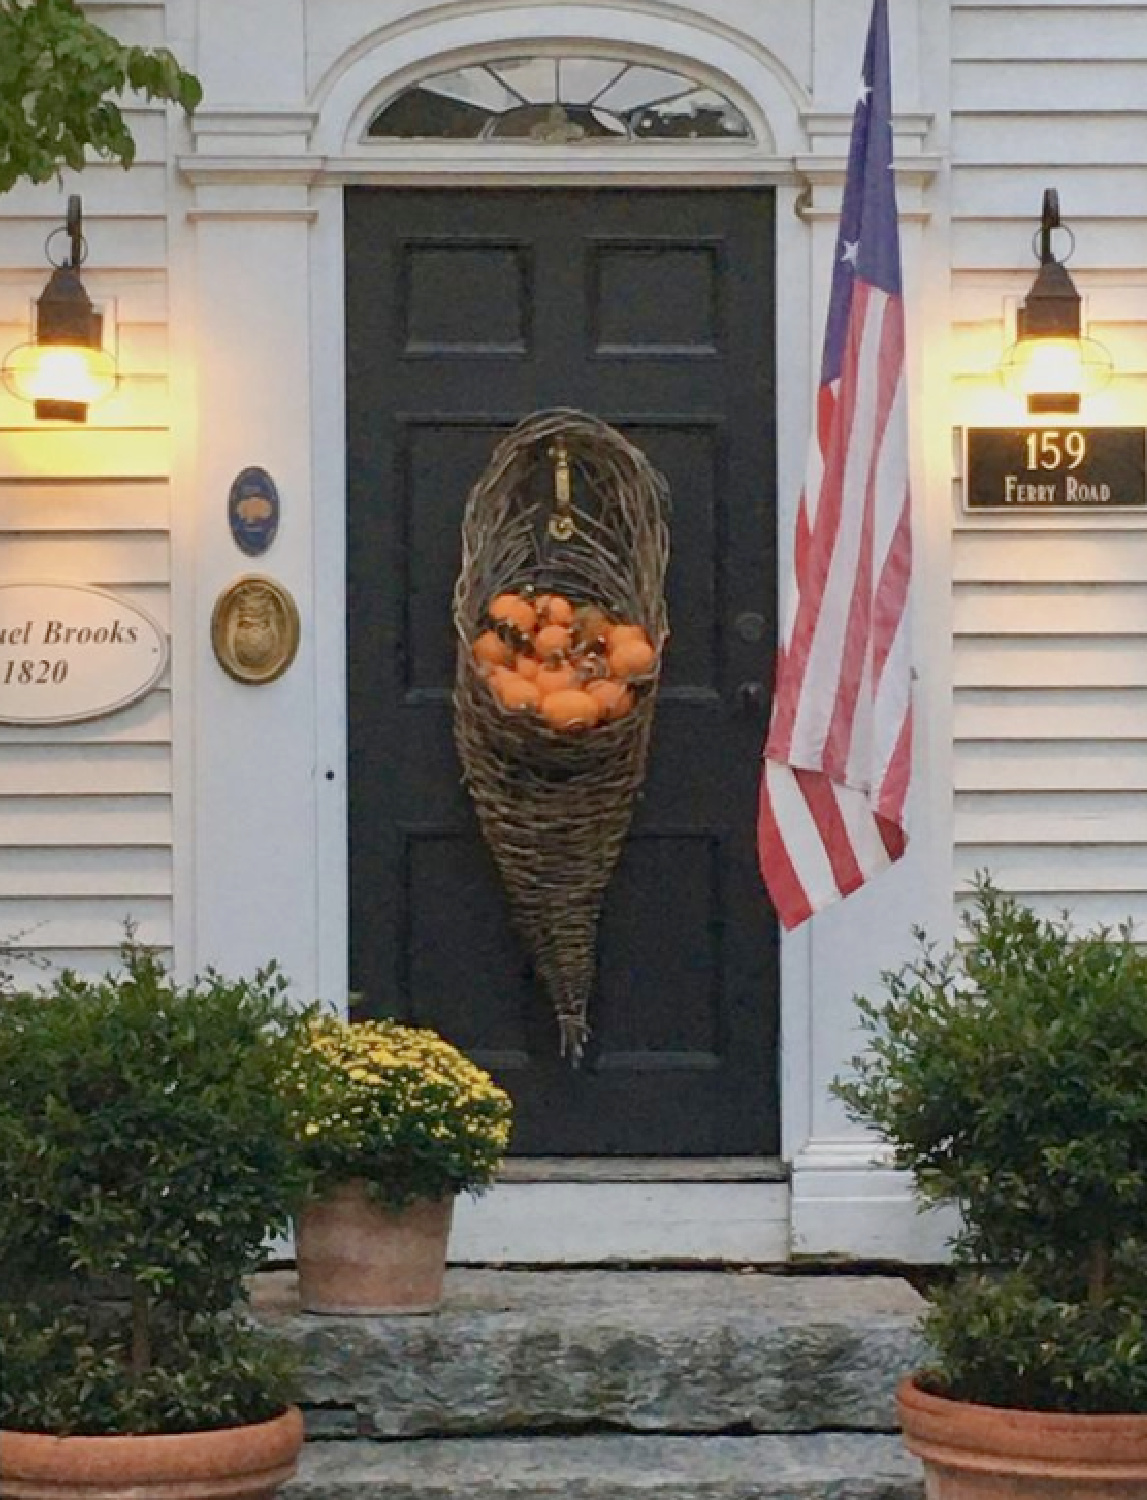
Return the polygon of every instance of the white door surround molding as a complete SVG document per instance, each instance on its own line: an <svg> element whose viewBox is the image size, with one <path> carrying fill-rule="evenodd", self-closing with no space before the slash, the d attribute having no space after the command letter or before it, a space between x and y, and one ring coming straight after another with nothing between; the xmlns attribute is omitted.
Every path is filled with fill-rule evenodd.
<svg viewBox="0 0 1147 1500"><path fill-rule="evenodd" d="M698 4L420 5L340 52L305 98L231 104L207 74L207 103L195 118L173 225L172 354L195 370L195 399L175 420L177 453L184 454L173 534L177 678L193 702L181 715L186 773L177 796L177 964L185 971L211 962L233 970L277 956L303 996L342 997L347 987L343 497L346 489L342 188L345 183L557 184L759 185L777 190L777 315L777 345L779 529L788 536L802 479L850 111L819 109L777 47L705 14ZM921 1233L904 1180L874 1162L871 1143L846 1122L826 1087L852 1050L851 996L906 952L910 924L942 913L949 868L923 838L902 866L782 943L782 1149L794 1172L790 1192L754 1190L769 1201L767 1243L775 1246L777 1203L789 1214L789 1253L911 1259L933 1258L936 1236ZM749 118L756 141L581 145L363 140L364 128L381 102L414 79L492 52L551 50L563 42L671 65L676 61L718 86ZM283 496L283 528L266 567L292 589L305 626L299 658L279 684L246 690L222 678L210 660L207 625L216 592L240 568L229 537L210 508L237 470L254 461L271 468ZM924 153L931 117L909 113L896 118L908 291L926 257L925 223L938 159ZM481 1244L498 1244L532 1213L527 1185L516 1184L487 1198L465 1222ZM736 1258L715 1222L711 1239L690 1249L696 1259ZM678 1184L635 1187L632 1214L655 1192L661 1219ZM218 874L241 826L245 867L232 878ZM234 0L200 0L222 33ZM864 20L858 20L838 42L859 60ZM251 746L276 747L283 760L275 777ZM312 27L321 32L323 5L313 4Z"/></svg>

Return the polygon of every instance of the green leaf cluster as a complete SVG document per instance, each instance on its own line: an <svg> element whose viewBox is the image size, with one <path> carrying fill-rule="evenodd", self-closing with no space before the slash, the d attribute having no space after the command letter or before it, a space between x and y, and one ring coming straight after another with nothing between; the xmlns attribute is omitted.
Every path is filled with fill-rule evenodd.
<svg viewBox="0 0 1147 1500"><path fill-rule="evenodd" d="M923 1332L942 1354L942 1370L923 1376L924 1387L983 1404L1031 1410L1100 1413L1147 1413L1147 1312L1141 1273L1119 1278L1101 1300L1066 1298L1030 1271L973 1272L967 1269L948 1286L934 1289Z"/></svg>
<svg viewBox="0 0 1147 1500"><path fill-rule="evenodd" d="M854 1118L870 1124L893 1148L897 1164L912 1171L926 1201L955 1203L962 1217L954 1257L967 1272L936 1296L928 1330L941 1359L937 1382L958 1398L1043 1409L1147 1410L1147 1381L1139 1309L1147 1304L1147 1065L1147 960L1127 926L1076 935L1067 917L1042 918L981 876L963 920L963 942L943 953L918 933L918 957L884 977L885 996L857 999L868 1048L833 1087Z"/></svg>
<svg viewBox="0 0 1147 1500"><path fill-rule="evenodd" d="M0 0L0 193L22 180L40 184L57 177L63 168L82 169L89 153L131 166L136 146L117 100L131 91L149 100L171 101L190 113L201 102L202 90L196 77L183 69L169 49L125 45L85 16L76 0Z"/></svg>
<svg viewBox="0 0 1147 1500"><path fill-rule="evenodd" d="M176 985L151 951L128 941L121 971L94 982L66 972L43 993L0 996L0 1264L4 1269L3 1296L12 1303L49 1300L85 1309L93 1328L115 1317L100 1357L106 1367L114 1348L129 1351L119 1371L141 1391L156 1387L160 1342L197 1350L204 1389L211 1385L216 1355L210 1318L227 1313L242 1295L242 1278L259 1264L266 1233L284 1228L306 1180L292 1137L292 1104L283 1085L308 1016L289 1005L282 977L272 965L249 980L230 981L211 971L186 986ZM4 1346L0 1412L43 1397L21 1389ZM210 1425L216 1408L195 1395L195 1372L189 1364L182 1377L188 1401L187 1425Z"/></svg>
<svg viewBox="0 0 1147 1500"><path fill-rule="evenodd" d="M155 1319L156 1355L149 1368L132 1379L124 1375L131 1358L125 1327L106 1309L103 1320L93 1318L88 1305L25 1304L0 1308L0 1346L5 1377L0 1385L0 1428L58 1434L173 1433L239 1425L270 1419L284 1409L295 1387L298 1361L294 1349L239 1321L176 1313L169 1306L160 1308Z"/></svg>

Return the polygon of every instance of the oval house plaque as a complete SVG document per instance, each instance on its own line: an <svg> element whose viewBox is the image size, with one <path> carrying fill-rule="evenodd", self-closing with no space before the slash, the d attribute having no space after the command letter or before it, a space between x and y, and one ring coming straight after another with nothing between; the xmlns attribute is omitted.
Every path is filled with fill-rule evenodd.
<svg viewBox="0 0 1147 1500"><path fill-rule="evenodd" d="M266 553L277 535L280 513L280 500L276 485L267 470L259 466L249 466L240 472L231 486L228 501L228 517L233 538L242 552L253 557Z"/></svg>
<svg viewBox="0 0 1147 1500"><path fill-rule="evenodd" d="M52 582L0 583L0 724L21 725L65 724L109 715L140 699L156 685L167 666L168 648L165 632L147 613L117 596L89 586Z"/></svg>

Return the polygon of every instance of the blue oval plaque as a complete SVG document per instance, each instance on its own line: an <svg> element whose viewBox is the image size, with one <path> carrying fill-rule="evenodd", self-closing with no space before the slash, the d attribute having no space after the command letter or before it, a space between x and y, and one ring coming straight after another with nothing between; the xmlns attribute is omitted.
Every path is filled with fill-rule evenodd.
<svg viewBox="0 0 1147 1500"><path fill-rule="evenodd" d="M257 556L266 552L274 540L279 526L280 500L276 485L268 472L258 465L242 469L231 486L228 503L228 518L233 539L241 551L248 556Z"/></svg>

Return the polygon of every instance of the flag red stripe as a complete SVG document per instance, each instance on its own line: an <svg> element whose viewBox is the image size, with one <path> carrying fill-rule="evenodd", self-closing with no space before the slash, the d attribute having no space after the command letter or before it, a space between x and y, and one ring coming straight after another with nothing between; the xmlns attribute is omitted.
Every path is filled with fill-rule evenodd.
<svg viewBox="0 0 1147 1500"><path fill-rule="evenodd" d="M834 785L829 777L819 772L796 770L796 779L807 804L832 869L835 884L841 896L849 894L863 884L865 877L854 851L847 826L841 814Z"/></svg>
<svg viewBox="0 0 1147 1500"><path fill-rule="evenodd" d="M911 564L911 544L909 502L906 496L884 564L876 593L874 613L874 682L879 684L905 610L909 588Z"/></svg>
<svg viewBox="0 0 1147 1500"><path fill-rule="evenodd" d="M789 855L787 844L776 819L766 776L761 777L758 814L758 844L761 865L774 905L783 924L791 929L812 915L813 909L805 888Z"/></svg>
<svg viewBox="0 0 1147 1500"><path fill-rule="evenodd" d="M886 773L879 788L878 805L881 814L897 824L902 823L911 770L912 714L910 706L904 716L895 748Z"/></svg>

